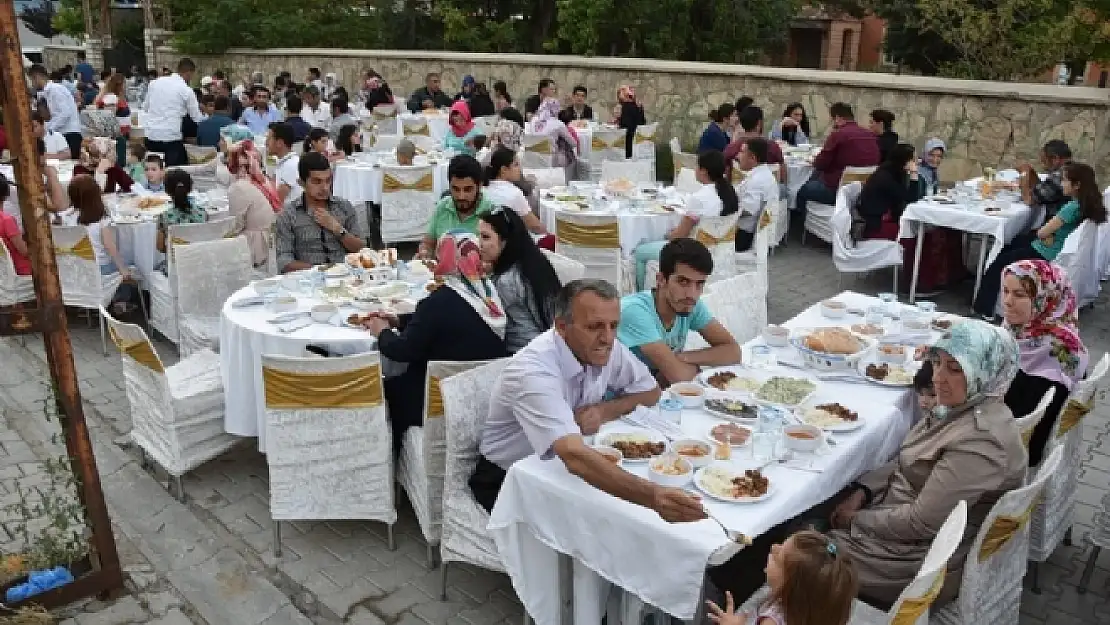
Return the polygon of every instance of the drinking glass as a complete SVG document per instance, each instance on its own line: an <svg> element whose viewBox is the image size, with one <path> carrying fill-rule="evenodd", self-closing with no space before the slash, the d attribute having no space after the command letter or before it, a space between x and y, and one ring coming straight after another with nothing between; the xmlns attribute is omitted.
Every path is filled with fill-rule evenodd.
<svg viewBox="0 0 1110 625"><path fill-rule="evenodd" d="M757 431L752 433L752 458L758 463L762 463L770 461L774 459L776 446L775 433L770 431Z"/></svg>
<svg viewBox="0 0 1110 625"><path fill-rule="evenodd" d="M936 306L935 302L929 301L918 301L916 304L918 311L923 315L931 319L936 312Z"/></svg>
<svg viewBox="0 0 1110 625"><path fill-rule="evenodd" d="M303 272L298 279L298 288L299 292L310 297L313 293L315 288L315 283L313 277L307 272Z"/></svg>
<svg viewBox="0 0 1110 625"><path fill-rule="evenodd" d="M893 316L897 311L897 294L889 292L878 293L878 297L882 304L884 314L888 316Z"/></svg>
<svg viewBox="0 0 1110 625"><path fill-rule="evenodd" d="M660 415L664 420L675 424L681 426L681 421L683 406L682 401L674 398L667 398L660 401L658 405Z"/></svg>
<svg viewBox="0 0 1110 625"><path fill-rule="evenodd" d="M763 345L757 345L750 348L750 363L753 367L762 368L770 366L773 362L773 358L770 347Z"/></svg>
<svg viewBox="0 0 1110 625"><path fill-rule="evenodd" d="M884 311L882 305L874 305L867 308L865 319L865 323L869 325L875 325L881 327L884 323Z"/></svg>

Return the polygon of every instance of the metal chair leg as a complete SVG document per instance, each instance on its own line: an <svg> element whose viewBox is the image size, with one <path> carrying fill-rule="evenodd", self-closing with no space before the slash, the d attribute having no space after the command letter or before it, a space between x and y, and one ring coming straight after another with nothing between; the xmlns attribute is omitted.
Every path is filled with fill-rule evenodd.
<svg viewBox="0 0 1110 625"><path fill-rule="evenodd" d="M1070 525L1065 533L1062 541L1065 546L1073 546L1072 533L1073 529Z"/></svg>
<svg viewBox="0 0 1110 625"><path fill-rule="evenodd" d="M426 544L426 565L429 570L434 569L435 565L435 555L433 546L430 542Z"/></svg>
<svg viewBox="0 0 1110 625"><path fill-rule="evenodd" d="M441 556L441 588L440 597L441 601L447 601L447 579L448 571L447 572L448 562L442 559L442 553Z"/></svg>
<svg viewBox="0 0 1110 625"><path fill-rule="evenodd" d="M394 528L392 523L387 526L387 533L388 547L389 551L395 551L396 549L395 541L394 536Z"/></svg>
<svg viewBox="0 0 1110 625"><path fill-rule="evenodd" d="M893 288L892 292L898 295L898 267L894 265L893 270Z"/></svg>
<svg viewBox="0 0 1110 625"><path fill-rule="evenodd" d="M138 293L140 305L141 310L145 321L148 328L150 327L150 318L145 298L142 290L140 288Z"/></svg>
<svg viewBox="0 0 1110 625"><path fill-rule="evenodd" d="M108 357L108 352L106 342L106 334L105 325L103 317L98 310L96 312L102 344L102 353L104 357Z"/></svg>
<svg viewBox="0 0 1110 625"><path fill-rule="evenodd" d="M141 447L139 447L140 463L140 468L145 470L150 468L150 460L144 449Z"/></svg>
<svg viewBox="0 0 1110 625"><path fill-rule="evenodd" d="M1094 571L1095 566L1101 549L1099 546L1092 546L1092 551L1086 564L1077 589L1078 594L1084 594L1087 592L1089 583Z"/></svg>
<svg viewBox="0 0 1110 625"><path fill-rule="evenodd" d="M1039 586L1039 562L1031 561L1029 564L1029 570L1031 578L1031 584L1030 591L1034 594L1041 595L1041 590Z"/></svg>
<svg viewBox="0 0 1110 625"><path fill-rule="evenodd" d="M185 503L185 494L183 488L182 476L178 475L173 478L176 495L178 502Z"/></svg>
<svg viewBox="0 0 1110 625"><path fill-rule="evenodd" d="M275 558L280 558L282 555L281 528L281 522L273 519L273 554Z"/></svg>

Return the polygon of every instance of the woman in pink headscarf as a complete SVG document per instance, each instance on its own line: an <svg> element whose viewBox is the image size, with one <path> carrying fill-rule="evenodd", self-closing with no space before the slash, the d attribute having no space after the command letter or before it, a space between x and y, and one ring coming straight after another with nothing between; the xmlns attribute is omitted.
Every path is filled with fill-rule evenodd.
<svg viewBox="0 0 1110 625"><path fill-rule="evenodd" d="M450 127L443 140L443 146L445 150L452 150L456 152L474 156L477 151L474 144L474 138L481 136L485 136L483 131L472 121L469 107L465 101L460 100L453 103L450 109L448 120Z"/></svg>
<svg viewBox="0 0 1110 625"><path fill-rule="evenodd" d="M277 213L282 210L282 204L274 184L262 172L259 153L251 140L245 140L228 146L228 168L234 180L228 189L229 211L236 221L231 233L232 237L243 233L249 244L254 266L259 267L267 262L271 239L271 227Z"/></svg>
<svg viewBox="0 0 1110 625"><path fill-rule="evenodd" d="M578 148L578 140L575 132L557 117L561 109L559 102L556 98L546 98L540 104L531 121L531 134L540 135L546 135L552 139L552 166L571 169L576 161L576 152Z"/></svg>
<svg viewBox="0 0 1110 625"><path fill-rule="evenodd" d="M614 109L614 116L612 123L618 127L625 128L627 133L626 146L626 158L631 158L636 128L647 123L643 107L636 99L634 88L629 85L621 85L617 91L617 103Z"/></svg>

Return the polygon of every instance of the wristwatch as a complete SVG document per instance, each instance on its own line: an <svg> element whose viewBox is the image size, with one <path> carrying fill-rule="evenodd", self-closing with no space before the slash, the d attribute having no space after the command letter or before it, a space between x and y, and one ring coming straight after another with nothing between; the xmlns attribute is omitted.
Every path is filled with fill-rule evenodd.
<svg viewBox="0 0 1110 625"><path fill-rule="evenodd" d="M341 239L347 235L349 231L345 228L341 228L339 232L335 234L336 237Z"/></svg>

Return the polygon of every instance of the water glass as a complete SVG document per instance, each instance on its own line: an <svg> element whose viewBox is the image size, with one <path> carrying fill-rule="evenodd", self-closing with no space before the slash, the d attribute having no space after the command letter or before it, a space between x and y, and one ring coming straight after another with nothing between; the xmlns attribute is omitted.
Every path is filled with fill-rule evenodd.
<svg viewBox="0 0 1110 625"><path fill-rule="evenodd" d="M774 363L774 359L770 347L763 345L757 345L750 348L750 362L751 366L758 368L768 367Z"/></svg>
<svg viewBox="0 0 1110 625"><path fill-rule="evenodd" d="M888 316L893 316L897 311L897 294L889 292L878 293L878 297L882 304L884 313Z"/></svg>
<svg viewBox="0 0 1110 625"><path fill-rule="evenodd" d="M298 288L299 292L310 297L313 293L315 288L315 283L313 277L307 272L303 272L298 279Z"/></svg>
<svg viewBox="0 0 1110 625"><path fill-rule="evenodd" d="M865 319L865 323L869 325L883 326L884 322L884 310L882 305L874 305L867 308Z"/></svg>
<svg viewBox="0 0 1110 625"><path fill-rule="evenodd" d="M918 301L916 304L917 309L921 314L929 319L931 319L936 312L936 306L935 302L929 301Z"/></svg>
<svg viewBox="0 0 1110 625"><path fill-rule="evenodd" d="M659 401L658 408L661 416L664 420L679 426L681 426L681 419L683 407L683 401L672 398L666 398Z"/></svg>
<svg viewBox="0 0 1110 625"><path fill-rule="evenodd" d="M769 462L775 458L776 444L776 435L772 432L755 431L752 435L752 457L755 462L760 463Z"/></svg>

